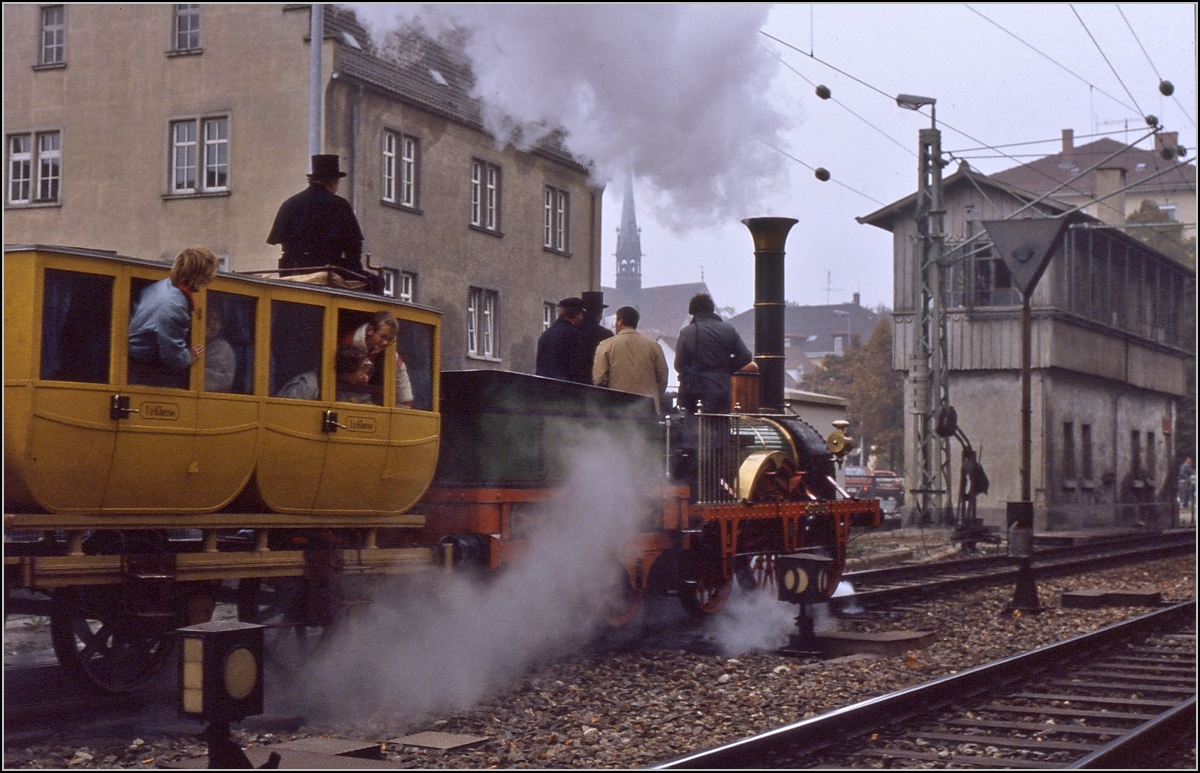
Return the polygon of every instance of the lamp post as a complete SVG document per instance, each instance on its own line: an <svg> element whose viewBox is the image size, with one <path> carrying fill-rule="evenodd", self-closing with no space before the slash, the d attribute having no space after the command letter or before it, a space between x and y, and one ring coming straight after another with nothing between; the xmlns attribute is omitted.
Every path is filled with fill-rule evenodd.
<svg viewBox="0 0 1200 773"><path fill-rule="evenodd" d="M925 106L931 107L931 127L919 131L919 176L915 217L921 253L912 263L911 285L914 311L910 368L912 404L909 409L914 418L913 451L914 508L913 519L920 523L929 523L935 510L944 524L953 521L953 508L942 498L949 493L949 441L934 432L935 417L940 409L949 403L945 318L943 309L941 267L945 236L941 170L944 165L940 149L940 132L936 125L936 98L901 93L896 99L897 106L915 111Z"/></svg>

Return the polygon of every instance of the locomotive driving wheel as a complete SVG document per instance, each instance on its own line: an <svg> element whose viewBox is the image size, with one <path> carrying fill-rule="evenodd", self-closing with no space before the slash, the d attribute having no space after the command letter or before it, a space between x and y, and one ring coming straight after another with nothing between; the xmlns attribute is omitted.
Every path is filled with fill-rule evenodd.
<svg viewBox="0 0 1200 773"><path fill-rule="evenodd" d="M295 672L304 666L322 646L331 631L330 627L310 624L307 614L307 585L304 577L278 577L274 578L247 578L239 581L237 591L237 620L264 625L264 649L267 662L285 672Z"/></svg>
<svg viewBox="0 0 1200 773"><path fill-rule="evenodd" d="M803 474L798 472L792 460L782 452L759 451L749 455L742 464L739 470L739 490L746 501L751 503L796 501L803 493Z"/></svg>
<svg viewBox="0 0 1200 773"><path fill-rule="evenodd" d="M644 596L644 589L635 586L625 566L618 563L616 567L619 572L619 578L612 591L613 595L603 612L603 618L606 624L613 628L619 628L629 624L635 619L641 608Z"/></svg>
<svg viewBox="0 0 1200 773"><path fill-rule="evenodd" d="M735 576L740 587L746 591L768 591L774 594L777 590L776 579L776 561L778 556L774 553L745 556L739 558Z"/></svg>
<svg viewBox="0 0 1200 773"><path fill-rule="evenodd" d="M116 594L111 586L64 587L56 591L53 598L50 625L52 646L60 664L70 676L93 690L114 694L133 692L148 684L169 660L173 650L170 628L123 611L119 607Z"/></svg>

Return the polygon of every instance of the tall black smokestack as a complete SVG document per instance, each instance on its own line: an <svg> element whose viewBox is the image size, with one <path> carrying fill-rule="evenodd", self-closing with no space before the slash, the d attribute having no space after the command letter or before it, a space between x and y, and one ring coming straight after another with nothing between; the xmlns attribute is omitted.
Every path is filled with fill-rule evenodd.
<svg viewBox="0 0 1200 773"><path fill-rule="evenodd" d="M755 247L755 359L759 368L759 384L760 406L762 410L782 413L785 407L784 394L784 317L785 311L784 288L784 246L790 228L798 222L794 219L765 217L741 220L751 232Z"/></svg>

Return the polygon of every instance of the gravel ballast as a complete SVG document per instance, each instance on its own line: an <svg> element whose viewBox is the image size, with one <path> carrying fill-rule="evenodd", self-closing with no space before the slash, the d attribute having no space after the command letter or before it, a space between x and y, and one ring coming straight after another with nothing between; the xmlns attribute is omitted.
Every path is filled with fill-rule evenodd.
<svg viewBox="0 0 1200 773"><path fill-rule="evenodd" d="M836 622L843 631L932 631L936 638L928 647L890 658L860 655L828 660L802 659L762 650L720 651L718 639L701 631L678 635L650 626L641 648L591 647L538 663L465 710L410 718L386 711L367 717L313 718L297 732L265 732L235 728L234 739L244 747L322 736L385 743L384 758L394 767L439 768L631 768L651 765L1100 628L1147 612L1145 607L1062 608L1061 596L1064 591L1100 589L1156 591L1167 601L1195 598L1195 556L1188 556L1120 567L1085 575L1039 580L1037 588L1043 613L1013 616L1005 611L1013 599L1012 586L974 590ZM87 744L49 742L23 748L5 743L5 768L91 768L146 767L206 755L206 747L195 736L146 730L140 738L114 738ZM394 740L423 730L488 737L475 746L444 751L397 744Z"/></svg>

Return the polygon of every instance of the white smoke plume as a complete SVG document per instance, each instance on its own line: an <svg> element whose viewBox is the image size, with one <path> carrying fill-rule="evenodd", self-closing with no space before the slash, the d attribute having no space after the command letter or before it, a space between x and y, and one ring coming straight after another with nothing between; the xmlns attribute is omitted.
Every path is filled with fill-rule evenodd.
<svg viewBox="0 0 1200 773"><path fill-rule="evenodd" d="M435 39L451 31L466 32L465 48L477 78L475 95L488 103L487 129L504 142L527 142L561 127L568 151L592 167L594 180L602 185L621 178L629 168L658 194L658 202L650 202L662 222L675 227L746 215L783 173L776 153L767 146L784 147L780 134L787 121L764 97L779 64L758 42L770 6L749 4L538 4L434 5L372 4L352 6L379 43L392 31L416 24Z"/></svg>
<svg viewBox="0 0 1200 773"><path fill-rule="evenodd" d="M580 438L570 482L533 520L526 553L489 582L438 572L375 593L369 614L335 636L322 656L292 685L301 687L286 702L300 701L308 717L365 717L384 710L410 723L432 712L465 709L517 679L538 662L575 649L602 625L602 607L614 597L620 577L617 558L628 537L637 531L649 505L638 496L663 463L650 452L643 453L629 439Z"/></svg>

